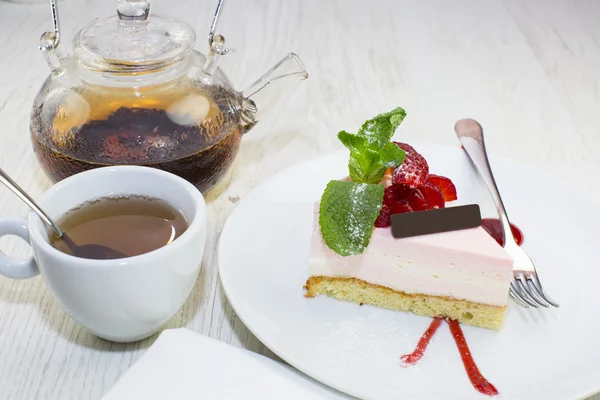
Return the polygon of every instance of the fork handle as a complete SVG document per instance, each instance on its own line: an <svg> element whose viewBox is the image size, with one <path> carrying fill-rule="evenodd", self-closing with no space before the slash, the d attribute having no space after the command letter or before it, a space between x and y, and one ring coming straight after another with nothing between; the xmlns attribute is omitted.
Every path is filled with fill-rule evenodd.
<svg viewBox="0 0 600 400"><path fill-rule="evenodd" d="M491 169L485 145L482 127L478 122L472 119L461 119L455 125L454 129L467 155L486 185L496 206L503 232L504 246L516 244L511 228L510 222Z"/></svg>

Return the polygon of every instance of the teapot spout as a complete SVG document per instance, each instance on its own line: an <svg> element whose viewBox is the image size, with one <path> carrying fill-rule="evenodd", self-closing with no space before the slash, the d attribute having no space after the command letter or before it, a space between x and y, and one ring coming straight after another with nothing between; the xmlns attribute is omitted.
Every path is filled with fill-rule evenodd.
<svg viewBox="0 0 600 400"><path fill-rule="evenodd" d="M298 86L300 82L308 78L308 72L299 57L293 53L289 53L273 67L242 92L241 111L241 123L245 131L249 130L267 114L266 109L271 113L274 108L278 108L288 99Z"/></svg>

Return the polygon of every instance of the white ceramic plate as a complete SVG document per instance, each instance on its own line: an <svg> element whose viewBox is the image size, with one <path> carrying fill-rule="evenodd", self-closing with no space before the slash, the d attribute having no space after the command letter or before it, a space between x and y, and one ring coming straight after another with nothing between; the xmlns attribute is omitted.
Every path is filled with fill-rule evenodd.
<svg viewBox="0 0 600 400"><path fill-rule="evenodd" d="M312 299L304 298L303 285L307 279L313 203L318 201L327 182L347 175L347 155L345 151L294 166L280 173L256 189L240 202L227 222L221 236L218 255L221 281L229 301L241 319L259 340L291 365L325 384L362 399L468 399L487 398L471 386L446 323L441 326L421 361L414 366L403 368L398 357L412 351L432 319L410 314L351 304L320 296ZM570 399L581 398L600 390L600 322L600 300L596 290L600 277L600 267L595 252L600 222L600 207L542 171L509 160L491 157L492 166L511 220L523 230L525 239L523 246L535 262L547 292L562 306L558 309L524 310L510 302L505 327L499 332L464 326L463 330L475 360L484 376L499 390L501 399ZM460 147L414 145L429 161L431 173L449 176L456 185L460 204L479 203L484 217L496 217L492 201Z"/></svg>

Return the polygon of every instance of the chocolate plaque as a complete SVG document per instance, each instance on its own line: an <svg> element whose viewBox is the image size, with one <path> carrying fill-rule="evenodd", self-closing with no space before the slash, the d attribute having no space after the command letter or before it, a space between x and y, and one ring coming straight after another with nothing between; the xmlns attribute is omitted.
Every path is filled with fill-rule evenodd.
<svg viewBox="0 0 600 400"><path fill-rule="evenodd" d="M403 238L445 232L473 228L477 227L481 225L481 218L480 209L478 204L472 204L468 205L404 213L391 215L391 224L392 236L396 238Z"/></svg>

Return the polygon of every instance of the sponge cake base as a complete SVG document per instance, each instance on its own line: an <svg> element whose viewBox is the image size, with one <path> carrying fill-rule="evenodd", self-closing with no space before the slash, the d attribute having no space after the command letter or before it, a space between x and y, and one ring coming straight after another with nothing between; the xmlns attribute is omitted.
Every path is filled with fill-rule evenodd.
<svg viewBox="0 0 600 400"><path fill-rule="evenodd" d="M506 313L506 306L498 306L445 297L422 294L411 294L395 290L382 286L369 283L360 279L352 278L317 276L311 276L303 287L307 290L306 297L315 297L319 295L325 295L335 299L360 304L366 304L396 311L411 312L418 315L433 317L443 317L456 320L463 324L495 330L499 330L502 326Z"/></svg>

